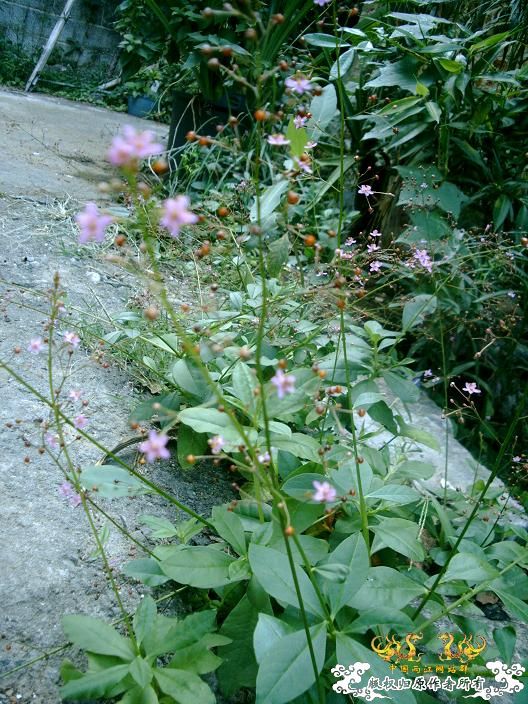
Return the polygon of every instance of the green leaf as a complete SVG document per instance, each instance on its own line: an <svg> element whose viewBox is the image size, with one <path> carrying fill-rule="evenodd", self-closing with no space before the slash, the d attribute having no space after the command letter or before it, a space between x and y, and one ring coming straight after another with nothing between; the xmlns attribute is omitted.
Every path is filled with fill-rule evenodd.
<svg viewBox="0 0 528 704"><path fill-rule="evenodd" d="M379 423L394 435L398 435L398 427L394 419L394 415L392 411L385 401L379 401L369 407L367 411L369 416L374 420Z"/></svg>
<svg viewBox="0 0 528 704"><path fill-rule="evenodd" d="M155 691L150 684L146 688L134 687L132 689L128 689L124 696L119 702L119 704L159 704L159 701Z"/></svg>
<svg viewBox="0 0 528 704"><path fill-rule="evenodd" d="M152 668L146 660L139 656L137 656L130 665L129 672L132 677L141 688L145 688L152 681L153 675Z"/></svg>
<svg viewBox="0 0 528 704"><path fill-rule="evenodd" d="M454 73L455 74L460 73L464 69L464 65L460 62L455 61L449 59L441 58L437 61L444 69L450 73Z"/></svg>
<svg viewBox="0 0 528 704"><path fill-rule="evenodd" d="M399 425L399 432L402 436L410 438L419 443L427 446L434 450L439 451L440 447L438 439L429 433L428 432L407 424L401 416L397 415L396 419Z"/></svg>
<svg viewBox="0 0 528 704"><path fill-rule="evenodd" d="M286 451L299 458L308 460L319 463L320 459L319 451L321 447L315 438L303 433L293 433L291 438L281 437L274 435L272 442L273 446L280 450Z"/></svg>
<svg viewBox="0 0 528 704"><path fill-rule="evenodd" d="M341 48L345 48L350 46L350 44L341 42L336 36L322 33L310 33L303 36L304 40L310 45L323 48L330 48L334 49Z"/></svg>
<svg viewBox="0 0 528 704"><path fill-rule="evenodd" d="M260 198L254 200L250 210L250 222L257 222L259 215L259 211L258 207L260 204L260 218L261 222L266 221L272 215L279 205L283 194L288 190L289 184L288 180L282 179L263 190L260 194Z"/></svg>
<svg viewBox="0 0 528 704"><path fill-rule="evenodd" d="M476 555L471 553L459 553L454 556L450 562L447 570L442 579L442 582L448 582L458 580L463 580L473 585L486 580L498 576L498 571L493 568L489 563Z"/></svg>
<svg viewBox="0 0 528 704"><path fill-rule="evenodd" d="M166 575L177 582L200 588L211 588L223 586L231 581L228 571L230 564L234 562L233 558L220 550L207 546L177 546L171 549L170 555L161 561L161 568Z"/></svg>
<svg viewBox="0 0 528 704"><path fill-rule="evenodd" d="M290 141L289 150L291 155L298 158L304 153L306 145L308 141L308 135L306 130L304 127L296 128L293 118L291 118L289 122L286 134L287 139Z"/></svg>
<svg viewBox="0 0 528 704"><path fill-rule="evenodd" d="M437 307L437 299L435 295L420 294L410 299L404 306L402 317L402 326L404 331L410 330L417 325L421 325L427 315L434 313Z"/></svg>
<svg viewBox="0 0 528 704"><path fill-rule="evenodd" d="M251 544L249 551L249 561L254 574L264 589L272 596L281 601L299 608L299 602L295 588L288 558L279 551L256 544ZM305 609L311 613L324 617L324 612L318 599L314 588L305 572L297 566L297 578Z"/></svg>
<svg viewBox="0 0 528 704"><path fill-rule="evenodd" d="M417 538L419 528L417 524L409 520L398 518L382 518L380 523L373 528L376 538L372 550L374 552L384 546L388 547L405 556L412 560L422 562L425 558L424 548Z"/></svg>
<svg viewBox="0 0 528 704"><path fill-rule="evenodd" d="M344 581L340 583L325 581L322 586L323 592L330 604L332 615L335 616L340 610L365 583L369 569L369 560L367 548L362 535L359 532L351 535L340 543L329 555L325 562L319 566L323 568L325 564L338 563L348 568L348 575Z"/></svg>
<svg viewBox="0 0 528 704"><path fill-rule="evenodd" d="M148 527L152 532L152 537L158 539L168 538L176 536L178 531L175 525L165 518L152 515L143 515L138 518L140 522Z"/></svg>
<svg viewBox="0 0 528 704"><path fill-rule="evenodd" d="M60 694L63 699L88 700L105 696L112 688L124 679L128 675L129 665L125 664L115 666L93 673L89 673L78 679L71 680L60 689Z"/></svg>
<svg viewBox="0 0 528 704"><path fill-rule="evenodd" d="M513 33L510 31L505 31L493 35L482 40L474 44L469 47L470 56L480 51L488 49L493 47L502 42L509 37Z"/></svg>
<svg viewBox="0 0 528 704"><path fill-rule="evenodd" d="M317 140L323 134L326 127L339 113L337 109L337 96L335 88L331 83L323 88L321 95L314 97L311 102L309 110L312 116L308 123L308 130L310 131L312 139Z"/></svg>
<svg viewBox="0 0 528 704"><path fill-rule="evenodd" d="M493 221L496 229L500 228L503 225L507 218L512 216L513 212L512 202L506 194L502 194L496 199L493 210Z"/></svg>
<svg viewBox="0 0 528 704"><path fill-rule="evenodd" d="M178 427L177 452L178 462L182 468L187 469L195 466L187 461L188 455L200 456L208 453L208 439L206 434L202 433L197 433L190 425L182 424Z"/></svg>
<svg viewBox="0 0 528 704"><path fill-rule="evenodd" d="M432 101L427 101L425 104L426 109L433 120L439 125L441 119L442 113L440 106L436 102Z"/></svg>
<svg viewBox="0 0 528 704"><path fill-rule="evenodd" d="M311 687L316 679L311 662L306 633L302 630L285 636L272 648L265 653L259 667L257 678L256 704L287 704ZM326 645L326 624L322 623L310 629L317 670L320 674L325 661Z"/></svg>
<svg viewBox="0 0 528 704"><path fill-rule="evenodd" d="M401 479L420 480L430 479L435 473L435 467L431 464L426 462L415 460L406 460L396 468L396 476Z"/></svg>
<svg viewBox="0 0 528 704"><path fill-rule="evenodd" d="M417 88L417 81L416 77L419 71L419 62L415 59L409 56L393 63L388 63L379 69L379 75L365 84L364 88L389 87L394 87L396 86L402 90L406 90L414 94ZM420 83L427 87L433 83L432 78L428 75L422 74L420 77Z"/></svg>
<svg viewBox="0 0 528 704"><path fill-rule="evenodd" d="M224 439L240 443L244 441L229 416L225 413L213 408L197 407L191 407L181 411L178 417L181 422L191 427L198 433L207 433L213 435L221 435ZM250 435L254 434L251 428L245 429Z"/></svg>
<svg viewBox="0 0 528 704"><path fill-rule="evenodd" d="M210 396L210 392L206 382L198 368L190 360L184 359L179 359L172 367L171 371L168 376L171 381L189 396L196 400L203 402Z"/></svg>
<svg viewBox="0 0 528 704"><path fill-rule="evenodd" d="M500 629L498 628L493 631L493 638L502 658L507 664L511 664L515 650L516 636L516 632L514 627L510 625L511 626L502 626Z"/></svg>
<svg viewBox="0 0 528 704"><path fill-rule="evenodd" d="M133 625L134 631L138 645L141 645L144 639L149 633L155 621L157 613L157 608L154 599L149 595L145 595L143 599L140 603L135 613L133 620Z"/></svg>
<svg viewBox="0 0 528 704"><path fill-rule="evenodd" d="M366 582L349 601L348 604L359 611L380 607L400 609L425 591L424 587L393 568L381 566L369 569Z"/></svg>
<svg viewBox="0 0 528 704"><path fill-rule="evenodd" d="M420 396L420 390L411 380L404 378L394 372L386 371L383 374L383 378L391 391L404 403L413 403L419 400Z"/></svg>
<svg viewBox="0 0 528 704"><path fill-rule="evenodd" d="M389 484L380 488L365 495L365 498L370 499L379 499L391 502L397 505L403 505L422 500L420 494L413 488L406 486L394 484Z"/></svg>
<svg viewBox="0 0 528 704"><path fill-rule="evenodd" d="M528 606L525 602L513 595L500 589L494 588L491 584L489 587L502 601L505 609L511 617L517 619L522 623L528 623Z"/></svg>
<svg viewBox="0 0 528 704"><path fill-rule="evenodd" d="M355 48L351 48L341 54L339 58L332 66L330 70L329 77L332 81L344 78L346 73L350 70L354 61L356 50Z"/></svg>
<svg viewBox="0 0 528 704"><path fill-rule="evenodd" d="M162 669L156 668L154 671L155 678L161 690L166 694L174 698L178 704L215 704L216 700L214 694L205 682L199 677L193 673L186 671L166 668Z"/></svg>
<svg viewBox="0 0 528 704"><path fill-rule="evenodd" d="M258 618L258 613L246 594L227 617L219 633L232 639L232 643L219 648L218 653L224 660L217 673L221 688L224 694L229 697L242 687L254 687L256 678L257 666L253 649L253 634Z"/></svg>
<svg viewBox="0 0 528 704"><path fill-rule="evenodd" d="M219 535L240 555L245 555L247 552L244 529L241 520L238 515L229 510L224 506L215 506L212 511L212 522Z"/></svg>
<svg viewBox="0 0 528 704"><path fill-rule="evenodd" d="M128 496L136 496L153 491L124 468L111 465L94 465L86 468L81 473L80 482L85 489L97 491L98 495L107 498L114 498Z"/></svg>
<svg viewBox="0 0 528 704"><path fill-rule="evenodd" d="M140 581L144 584L152 587L161 585L170 580L162 571L159 562L152 558L141 558L128 562L123 569L123 573L127 576Z"/></svg>
<svg viewBox="0 0 528 704"><path fill-rule="evenodd" d="M368 609L360 614L358 618L347 628L347 632L360 633L365 633L370 630L373 630L380 625L389 626L390 630L404 632L402 631L412 632L414 627L413 621L403 612L397 609L384 607L378 607L374 609Z"/></svg>
<svg viewBox="0 0 528 704"><path fill-rule="evenodd" d="M250 412L253 412L255 405L255 398L254 391L258 386L258 382L256 377L249 366L240 360L235 365L232 372L232 376L231 380L234 394Z"/></svg>
<svg viewBox="0 0 528 704"><path fill-rule="evenodd" d="M268 247L267 268L270 276L277 277L280 273L284 265L288 262L290 247L290 243L288 234L286 234L271 243Z"/></svg>
<svg viewBox="0 0 528 704"><path fill-rule="evenodd" d="M136 654L130 640L120 635L114 628L100 620L88 616L78 615L69 615L62 618L64 632L70 641L76 646L84 650L97 654L114 656L129 661L133 659Z"/></svg>
<svg viewBox="0 0 528 704"><path fill-rule="evenodd" d="M222 659L217 656L209 650L207 637L184 648L179 648L169 664L169 667L188 671L197 674L205 674L215 670L222 664ZM214 634L216 638L222 637Z"/></svg>
<svg viewBox="0 0 528 704"><path fill-rule="evenodd" d="M260 663L266 653L278 643L286 635L294 631L293 627L282 620L273 616L259 612L258 621L253 636L253 646L257 662Z"/></svg>

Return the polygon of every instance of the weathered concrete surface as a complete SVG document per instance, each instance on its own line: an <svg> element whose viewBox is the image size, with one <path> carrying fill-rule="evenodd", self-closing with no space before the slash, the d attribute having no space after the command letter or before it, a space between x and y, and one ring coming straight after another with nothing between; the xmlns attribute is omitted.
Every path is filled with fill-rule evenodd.
<svg viewBox="0 0 528 704"><path fill-rule="evenodd" d="M127 299L138 292L139 284L118 268L94 258L76 244L77 232L71 217L86 198L100 199L94 183L113 175L103 156L109 140L124 122L154 129L163 138L165 128L112 112L36 96L0 93L0 152L3 156L0 166L0 356L43 393L47 393L45 356L26 353L28 339L42 334L48 314L44 291L50 286L54 272L59 270L69 310L62 329L76 329L80 310L102 314L101 301L109 313L124 309ZM60 617L67 613L90 613L111 621L120 615L98 559L93 559L94 542L82 508L73 508L57 493L63 477L51 460L37 451L41 442L40 419L48 418L46 408L4 372L0 372L0 487L0 675L64 643ZM127 376L111 365L107 370L81 349L73 355L73 372L64 389L82 389L89 404L85 411L90 420L89 431L109 448L132 435L126 417L138 398ZM182 472L174 463L146 469L150 477L201 513L208 514L213 503L231 500L234 496L230 481L212 471ZM0 680L0 703L58 704L58 668L67 651ZM180 520L177 512L156 496L114 501L109 512L143 544L149 534L137 519L143 514L163 515L172 520ZM106 548L127 608L133 608L144 589L120 575L120 567L131 558L131 545L113 526ZM84 442L75 442L72 451L74 462L81 467L99 460L101 452ZM174 282L175 291L186 288Z"/></svg>
<svg viewBox="0 0 528 704"><path fill-rule="evenodd" d="M55 197L63 200L68 196L82 201L103 199L97 189L97 183L112 175L104 157L111 138L125 123L144 129L152 129L164 144L168 133L167 126L133 117L129 115L58 98L0 90L0 114L2 158L0 162L0 193L38 198Z"/></svg>

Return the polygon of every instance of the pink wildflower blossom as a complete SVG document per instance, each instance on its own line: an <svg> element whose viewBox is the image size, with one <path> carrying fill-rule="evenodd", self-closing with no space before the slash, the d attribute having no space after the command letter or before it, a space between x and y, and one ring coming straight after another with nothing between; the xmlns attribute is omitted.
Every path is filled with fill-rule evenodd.
<svg viewBox="0 0 528 704"><path fill-rule="evenodd" d="M68 395L71 400L75 402L80 400L82 395L82 390L72 390L74 389L70 390Z"/></svg>
<svg viewBox="0 0 528 704"><path fill-rule="evenodd" d="M323 7L328 4L331 0L314 0L314 4L319 6L322 7Z"/></svg>
<svg viewBox="0 0 528 704"><path fill-rule="evenodd" d="M308 161L304 159L295 159L294 164L297 170L302 171L308 174L312 174L313 173L310 165L309 161Z"/></svg>
<svg viewBox="0 0 528 704"><path fill-rule="evenodd" d="M336 490L329 482L325 481L323 482L313 481L313 486L315 490L312 498L315 501L323 503L330 503L335 501L337 496Z"/></svg>
<svg viewBox="0 0 528 704"><path fill-rule="evenodd" d="M124 126L122 135L117 135L113 140L110 148L108 152L108 160L115 166L131 166L135 165L137 161L153 155L159 154L164 151L163 145L154 142L155 136L153 132L149 130L139 132L131 125Z"/></svg>
<svg viewBox="0 0 528 704"><path fill-rule="evenodd" d="M417 261L430 273L432 272L432 261L426 249L417 249L414 254L414 259Z"/></svg>
<svg viewBox="0 0 528 704"><path fill-rule="evenodd" d="M79 346L80 342L80 338L73 332L65 332L63 336L65 343L66 343L72 346L70 347L76 348Z"/></svg>
<svg viewBox="0 0 528 704"><path fill-rule="evenodd" d="M367 184L364 184L359 187L357 193L368 197L374 194L374 192L371 187L371 186Z"/></svg>
<svg viewBox="0 0 528 704"><path fill-rule="evenodd" d="M270 145L275 146L284 146L290 144L290 140L289 140L282 134L276 134L268 136L267 141Z"/></svg>
<svg viewBox="0 0 528 704"><path fill-rule="evenodd" d="M382 233L375 229L370 233L370 237L377 238L378 238L382 237Z"/></svg>
<svg viewBox="0 0 528 704"><path fill-rule="evenodd" d="M293 121L294 122L294 126L298 129L304 127L307 121L307 117L300 115L296 115Z"/></svg>
<svg viewBox="0 0 528 704"><path fill-rule="evenodd" d="M47 434L46 432L44 439L46 443L51 449L55 450L59 448L59 446L58 437L48 432Z"/></svg>
<svg viewBox="0 0 528 704"><path fill-rule="evenodd" d="M522 461L522 457L517 455L512 458L512 461L516 463L520 463Z"/></svg>
<svg viewBox="0 0 528 704"><path fill-rule="evenodd" d="M27 351L33 354L37 354L41 352L44 348L44 344L42 338L38 337L31 339L27 348Z"/></svg>
<svg viewBox="0 0 528 704"><path fill-rule="evenodd" d="M379 250L380 248L378 245L374 244L369 244L368 243L367 248L368 253L372 253Z"/></svg>
<svg viewBox="0 0 528 704"><path fill-rule="evenodd" d="M189 210L190 201L188 197L183 195L179 195L174 198L168 199L164 202L163 216L160 221L161 225L168 230L172 237L178 237L182 226L189 224L195 224L198 220L198 216Z"/></svg>
<svg viewBox="0 0 528 704"><path fill-rule="evenodd" d="M378 261L375 261L371 263L369 268L371 272L379 272L381 268L382 264Z"/></svg>
<svg viewBox="0 0 528 704"><path fill-rule="evenodd" d="M85 207L84 211L77 214L75 218L80 230L79 237L79 243L84 244L90 241L101 242L104 240L106 228L113 222L113 217L102 214L96 204L92 202L88 202Z"/></svg>
<svg viewBox="0 0 528 704"><path fill-rule="evenodd" d="M428 369L423 372L424 379L425 378L431 378L433 375L433 373L431 369Z"/></svg>
<svg viewBox="0 0 528 704"><path fill-rule="evenodd" d="M215 436L210 438L208 442L211 448L211 452L214 454L220 454L220 453L225 445L225 440L220 436Z"/></svg>
<svg viewBox="0 0 528 704"><path fill-rule="evenodd" d="M82 430L87 427L87 426L89 422L87 417L83 414L79 414L74 418L73 423L74 427L80 430Z"/></svg>
<svg viewBox="0 0 528 704"><path fill-rule="evenodd" d="M155 430L151 430L148 435L148 439L139 444L139 451L145 454L147 462L151 463L158 459L170 459L170 453L166 446L169 439L166 434L158 434Z"/></svg>
<svg viewBox="0 0 528 704"><path fill-rule="evenodd" d="M78 507L81 503L81 499L80 495L76 493L70 482L66 481L60 485L59 490L59 494L68 500L72 507Z"/></svg>
<svg viewBox="0 0 528 704"><path fill-rule="evenodd" d="M466 382L465 386L461 389L470 395L475 394L480 394L482 390L480 390L475 382Z"/></svg>
<svg viewBox="0 0 528 704"><path fill-rule="evenodd" d="M301 95L305 92L309 92L312 88L311 82L305 77L301 75L297 75L288 77L285 81L285 86L291 90L295 93Z"/></svg>
<svg viewBox="0 0 528 704"><path fill-rule="evenodd" d="M312 149L316 147L318 143L318 142L311 140L307 142L305 146L305 149Z"/></svg>
<svg viewBox="0 0 528 704"><path fill-rule="evenodd" d="M266 451L263 453L258 455L257 457L258 461L262 464L267 464L271 461L271 457L268 451Z"/></svg>
<svg viewBox="0 0 528 704"><path fill-rule="evenodd" d="M352 237L350 237L345 240L345 246L351 246L355 244L356 244L356 240Z"/></svg>
<svg viewBox="0 0 528 704"><path fill-rule="evenodd" d="M295 376L291 375L285 375L282 369L278 369L275 374L271 379L271 383L276 387L277 391L277 395L279 399L283 399L285 395L295 392Z"/></svg>

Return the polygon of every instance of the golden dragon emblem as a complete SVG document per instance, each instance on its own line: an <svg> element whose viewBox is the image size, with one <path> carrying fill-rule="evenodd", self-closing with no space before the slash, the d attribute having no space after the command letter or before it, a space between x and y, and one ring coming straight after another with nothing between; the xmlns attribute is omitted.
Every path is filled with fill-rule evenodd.
<svg viewBox="0 0 528 704"><path fill-rule="evenodd" d="M444 645L439 655L440 660L447 661L455 659L460 661L461 663L465 663L476 658L487 647L487 640L481 635L475 636L475 643L473 643L473 634L467 635L463 633L463 639L459 641L455 649L453 646L455 639L452 633L445 632L437 635Z"/></svg>
<svg viewBox="0 0 528 704"><path fill-rule="evenodd" d="M379 657L386 661L391 661L394 656L398 662L402 660L410 662L419 662L422 656L417 654L415 643L423 638L423 634L408 633L403 641L399 640L393 635L389 638L389 636L385 636L385 642L381 636L375 636L371 642L371 647L373 651L377 653ZM407 650L404 649L406 644Z"/></svg>

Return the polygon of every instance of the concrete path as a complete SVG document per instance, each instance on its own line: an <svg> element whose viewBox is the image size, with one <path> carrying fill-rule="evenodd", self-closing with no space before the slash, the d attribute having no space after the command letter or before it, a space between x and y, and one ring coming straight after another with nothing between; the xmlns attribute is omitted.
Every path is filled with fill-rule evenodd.
<svg viewBox="0 0 528 704"><path fill-rule="evenodd" d="M111 138L125 122L155 130L163 142L167 127L106 110L52 98L0 91L0 291L0 358L10 363L41 392L47 393L45 358L25 352L30 338L41 335L48 314L44 294L57 270L68 296L65 325L74 329L79 320L79 310L102 313L101 302L109 313L123 310L129 297L138 292L138 283L118 268L94 258L77 245L77 231L71 217L86 199L102 200L95 184L114 175L103 156ZM98 559L93 557L94 544L83 509L71 507L57 492L63 477L47 456L39 454L41 420L47 417L45 408L4 373L0 372L0 487L0 675L64 643L60 617L67 613L89 613L110 621L120 616ZM110 448L132 435L127 421L129 412L139 399L126 375L111 365L107 369L81 349L73 357L73 373L65 388L82 389L88 404L89 430ZM206 470L183 473L174 463L149 469L149 476L201 513L208 514L213 503L232 500L234 494L229 482ZM72 656L67 650L0 680L0 704L59 704L58 669L63 658ZM152 496L119 501L109 510L142 543L148 534L137 518L143 514L163 515L173 521L182 518L164 502ZM136 551L113 527L106 548L114 568L125 604L133 610L143 589L120 574L120 568ZM75 463L82 467L97 461L101 454L91 446L77 442L73 454ZM175 291L187 288L175 283ZM12 352L19 345L21 354Z"/></svg>

